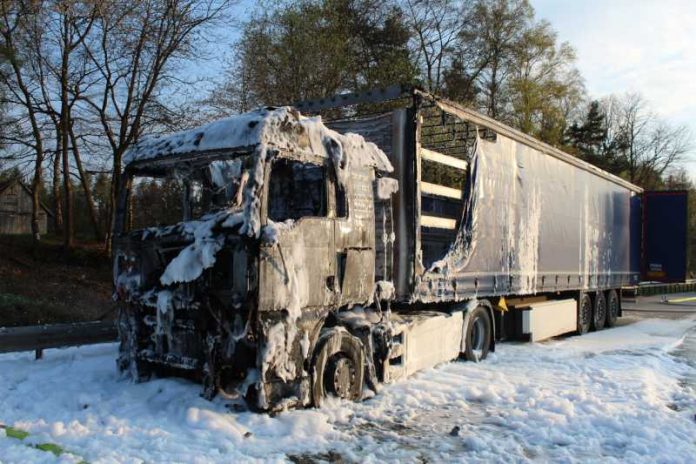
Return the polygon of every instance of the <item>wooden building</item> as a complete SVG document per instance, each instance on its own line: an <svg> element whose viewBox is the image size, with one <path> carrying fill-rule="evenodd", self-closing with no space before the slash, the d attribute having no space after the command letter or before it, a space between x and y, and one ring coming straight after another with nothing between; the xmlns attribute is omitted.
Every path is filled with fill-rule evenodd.
<svg viewBox="0 0 696 464"><path fill-rule="evenodd" d="M32 204L32 190L17 178L0 182L0 234L31 234ZM42 204L39 213L39 228L41 234L46 234L48 225L48 216L53 214Z"/></svg>

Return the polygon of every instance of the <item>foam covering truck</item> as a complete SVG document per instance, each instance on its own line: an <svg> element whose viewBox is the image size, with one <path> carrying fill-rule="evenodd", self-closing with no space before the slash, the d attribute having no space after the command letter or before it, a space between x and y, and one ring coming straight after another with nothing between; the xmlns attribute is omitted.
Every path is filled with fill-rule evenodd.
<svg viewBox="0 0 696 464"><path fill-rule="evenodd" d="M638 283L641 264L642 189L479 113L412 87L392 87L360 94L350 94L283 107L266 107L171 135L142 137L125 155L114 232L114 285L119 307L119 368L140 381L152 375L182 375L203 383L203 396L225 395L244 399L252 409L271 411L289 407L318 406L329 396L358 400L369 391L424 368L456 359L482 361L501 339L539 340L572 332L580 334L614 325L621 312L620 287ZM318 112L338 115L325 123Z"/></svg>

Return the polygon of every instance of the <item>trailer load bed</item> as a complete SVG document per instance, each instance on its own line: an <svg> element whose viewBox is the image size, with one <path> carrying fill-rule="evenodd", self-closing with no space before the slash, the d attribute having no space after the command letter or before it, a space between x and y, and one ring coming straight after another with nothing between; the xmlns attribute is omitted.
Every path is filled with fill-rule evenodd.
<svg viewBox="0 0 696 464"><path fill-rule="evenodd" d="M477 297L524 295L573 290L594 290L635 284L639 277L640 236L640 188L498 122L455 104L416 90L386 89L381 98L387 100L412 92L412 105L391 110L378 116L345 119L328 123L338 131L359 133L382 148L395 166L400 188L397 195L394 217L398 230L395 247L396 293L400 301L429 303L462 301ZM299 109L327 109L333 102L327 101L322 104L300 104Z"/></svg>

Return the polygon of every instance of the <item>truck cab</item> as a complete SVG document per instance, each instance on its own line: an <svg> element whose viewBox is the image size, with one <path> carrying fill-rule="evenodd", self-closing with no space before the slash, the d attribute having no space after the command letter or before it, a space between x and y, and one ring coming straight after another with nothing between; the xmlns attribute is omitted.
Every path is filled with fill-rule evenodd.
<svg viewBox="0 0 696 464"><path fill-rule="evenodd" d="M246 397L252 405L265 410L288 398L301 405L316 403L311 392L323 389L348 398L361 394L365 366L361 342L337 330L339 309L369 306L390 299L390 266L374 266L378 253L383 261L393 240L387 218L396 182L387 177L392 168L384 153L358 135L344 136L325 128L319 118L305 118L289 108L267 108L165 138L146 138L126 155L114 246L114 286L119 305L120 369L141 380L153 375L185 375L203 382L206 397L221 391ZM337 382L312 381L319 347L330 342L352 346L352 353L323 355L322 366Z"/></svg>

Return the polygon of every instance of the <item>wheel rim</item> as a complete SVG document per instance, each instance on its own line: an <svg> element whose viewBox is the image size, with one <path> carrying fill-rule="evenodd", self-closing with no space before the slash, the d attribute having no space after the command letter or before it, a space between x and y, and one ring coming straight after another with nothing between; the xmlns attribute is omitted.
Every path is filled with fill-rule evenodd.
<svg viewBox="0 0 696 464"><path fill-rule="evenodd" d="M485 324L482 317L477 317L473 322L471 334L470 341L471 350L473 354L477 361L482 358L484 349L485 339Z"/></svg>
<svg viewBox="0 0 696 464"><path fill-rule="evenodd" d="M340 398L347 399L351 399L356 379L356 371L355 366L352 360L343 354L338 354L331 359L325 378L325 387L328 392Z"/></svg>

